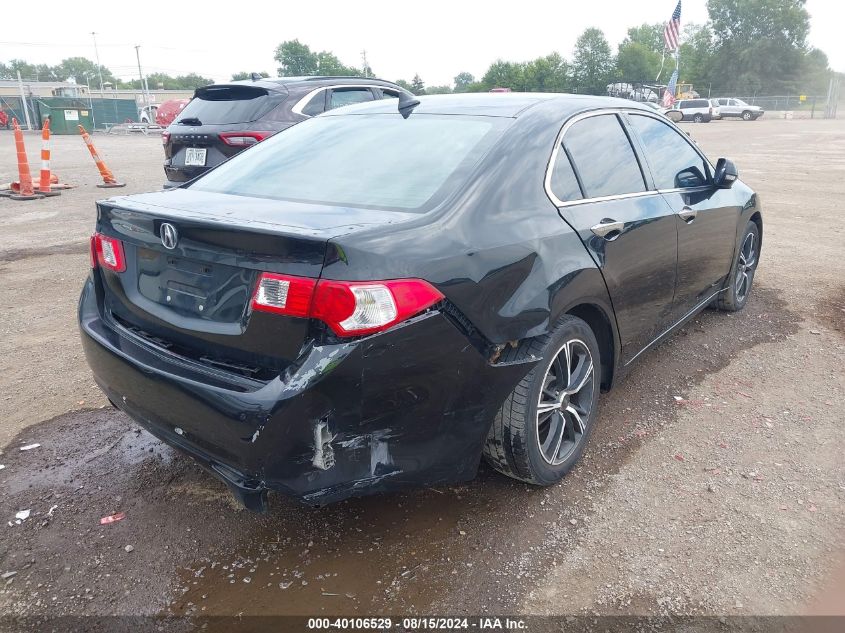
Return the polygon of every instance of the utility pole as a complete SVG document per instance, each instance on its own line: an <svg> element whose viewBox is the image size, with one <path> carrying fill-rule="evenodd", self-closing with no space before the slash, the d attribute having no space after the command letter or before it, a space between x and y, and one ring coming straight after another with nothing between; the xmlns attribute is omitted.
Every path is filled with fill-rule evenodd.
<svg viewBox="0 0 845 633"><path fill-rule="evenodd" d="M96 32L91 32L92 37L94 42L95 54L99 76L100 92L100 98L104 98L104 85L102 73L102 67L100 63L96 38Z"/></svg>
<svg viewBox="0 0 845 633"><path fill-rule="evenodd" d="M146 83L144 77L141 67L139 52L140 45L136 45L135 48L136 52L136 56L140 80L140 84L142 92L144 96L144 106L149 105L149 95L145 88Z"/></svg>
<svg viewBox="0 0 845 633"><path fill-rule="evenodd" d="M369 67L366 55L366 50L362 50L361 55L363 68L362 68L364 76L369 78Z"/></svg>
<svg viewBox="0 0 845 633"><path fill-rule="evenodd" d="M21 98L21 103L25 119L27 130L31 131L32 127L28 109L24 87L19 69L17 72L17 76Z"/></svg>

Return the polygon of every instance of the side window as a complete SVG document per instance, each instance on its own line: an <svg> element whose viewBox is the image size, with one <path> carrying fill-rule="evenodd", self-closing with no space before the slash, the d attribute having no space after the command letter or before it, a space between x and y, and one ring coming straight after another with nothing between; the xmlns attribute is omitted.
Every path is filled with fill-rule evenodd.
<svg viewBox="0 0 845 633"><path fill-rule="evenodd" d="M557 198L563 201L579 200L583 198L581 190L569 159L563 147L561 147L558 152L551 175L550 182L550 188Z"/></svg>
<svg viewBox="0 0 845 633"><path fill-rule="evenodd" d="M616 115L599 115L586 118L573 124L564 136L564 145L572 159L583 186L585 196L590 198L639 192L645 191L645 183L636 157L629 140Z"/></svg>
<svg viewBox="0 0 845 633"><path fill-rule="evenodd" d="M729 105L727 99L721 98L723 99L719 99L718 102L721 106L725 106Z"/></svg>
<svg viewBox="0 0 845 633"><path fill-rule="evenodd" d="M302 114L309 116L315 116L323 112L325 109L326 90L321 90L315 94L312 98L302 109Z"/></svg>
<svg viewBox="0 0 845 633"><path fill-rule="evenodd" d="M354 88L337 88L332 90L328 110L348 105L374 100L373 92L367 87L356 87Z"/></svg>
<svg viewBox="0 0 845 633"><path fill-rule="evenodd" d="M395 90L380 88L381 94L381 99L399 99L399 92Z"/></svg>
<svg viewBox="0 0 845 633"><path fill-rule="evenodd" d="M739 105L737 101L735 99L731 99L730 101L729 99L729 105L733 106L737 106Z"/></svg>
<svg viewBox="0 0 845 633"><path fill-rule="evenodd" d="M708 184L708 169L705 162L695 149L676 131L668 125L651 117L631 114L630 119L632 126L640 137L658 189L668 189L698 187Z"/></svg>

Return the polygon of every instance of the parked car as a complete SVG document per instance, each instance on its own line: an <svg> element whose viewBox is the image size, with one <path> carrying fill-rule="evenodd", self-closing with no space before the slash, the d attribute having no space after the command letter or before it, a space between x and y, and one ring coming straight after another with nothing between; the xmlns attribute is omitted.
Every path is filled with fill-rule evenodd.
<svg viewBox="0 0 845 633"><path fill-rule="evenodd" d="M693 121L697 123L706 122L710 122L713 117L712 107L710 103L707 99L699 98L701 99L684 99L677 101L672 108L682 113L681 121Z"/></svg>
<svg viewBox="0 0 845 633"><path fill-rule="evenodd" d="M395 84L377 78L345 77L293 77L239 81L202 87L196 90L194 97L179 114L163 136L165 156L164 169L167 179L165 187L176 186L201 174L246 148L280 131L325 111L349 104L386 98L397 98L403 89Z"/></svg>
<svg viewBox="0 0 845 633"><path fill-rule="evenodd" d="M187 99L172 99L164 102L159 106L156 112L155 119L156 123L160 126L165 127L169 126L182 110L188 104L189 100Z"/></svg>
<svg viewBox="0 0 845 633"><path fill-rule="evenodd" d="M264 510L268 488L317 504L409 486L444 484L474 478L482 454L500 472L536 485L555 484L578 461L597 422L598 392L610 389L640 357L709 305L735 312L747 303L759 259L763 218L756 194L740 180L731 160L712 162L672 123L643 105L613 98L551 94L480 94L399 99L352 106L323 114L264 141L186 185L170 190L99 201L91 254L93 267L81 293L78 312L84 351L96 381L112 403L164 441L190 454L225 482L248 508Z"/></svg>
<svg viewBox="0 0 845 633"><path fill-rule="evenodd" d="M717 99L709 99L710 107L711 105L712 117L714 119L719 120L722 118L720 109L720 105Z"/></svg>
<svg viewBox="0 0 845 633"><path fill-rule="evenodd" d="M159 106L154 104L139 108L138 115L138 119L140 123L150 124L156 122L156 114Z"/></svg>
<svg viewBox="0 0 845 633"><path fill-rule="evenodd" d="M723 118L730 117L737 117L747 121L755 120L763 116L764 111L761 107L754 105L749 105L740 99L734 98L719 98L714 100L719 104L720 113Z"/></svg>

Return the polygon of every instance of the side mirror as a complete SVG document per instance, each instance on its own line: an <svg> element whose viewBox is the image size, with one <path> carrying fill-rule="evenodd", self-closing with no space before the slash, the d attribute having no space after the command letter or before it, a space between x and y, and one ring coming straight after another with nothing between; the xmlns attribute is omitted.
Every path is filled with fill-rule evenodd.
<svg viewBox="0 0 845 633"><path fill-rule="evenodd" d="M737 179L738 177L738 172L736 166L732 161L725 158L720 158L717 162L715 169L714 184L719 188L730 188Z"/></svg>
<svg viewBox="0 0 845 633"><path fill-rule="evenodd" d="M665 116L675 123L681 122L683 118L683 114L680 110L676 110L668 110L665 114Z"/></svg>

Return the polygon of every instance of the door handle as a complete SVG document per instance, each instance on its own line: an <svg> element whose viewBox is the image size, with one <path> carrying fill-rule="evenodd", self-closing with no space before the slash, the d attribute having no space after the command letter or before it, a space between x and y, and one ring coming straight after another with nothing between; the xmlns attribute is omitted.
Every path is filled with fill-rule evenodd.
<svg viewBox="0 0 845 633"><path fill-rule="evenodd" d="M686 205L679 213L678 211L678 216L682 219L688 224L693 222L697 215L697 210L691 208Z"/></svg>
<svg viewBox="0 0 845 633"><path fill-rule="evenodd" d="M599 223L591 227L591 231L597 236L601 237L609 241L615 240L624 230L624 223L605 218Z"/></svg>

